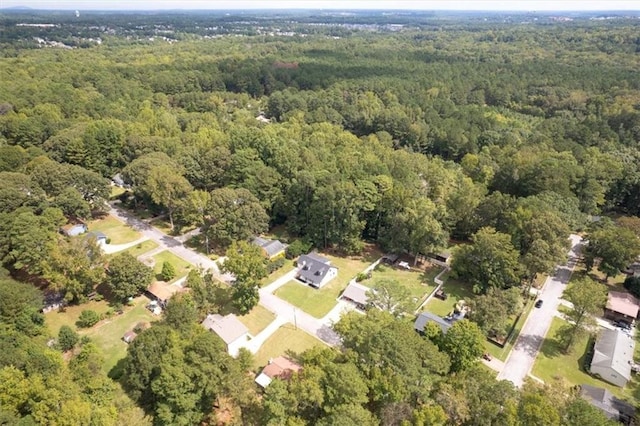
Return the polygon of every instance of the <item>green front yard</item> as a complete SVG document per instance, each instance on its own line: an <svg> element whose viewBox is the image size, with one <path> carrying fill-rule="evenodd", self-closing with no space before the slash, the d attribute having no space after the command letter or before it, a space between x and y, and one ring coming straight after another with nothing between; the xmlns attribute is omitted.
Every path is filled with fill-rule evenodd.
<svg viewBox="0 0 640 426"><path fill-rule="evenodd" d="M443 317L452 312L457 301L464 300L468 302L474 298L475 296L470 285L451 278L443 278L444 284L441 289L448 295L447 300L441 300L433 296L423 308L423 310Z"/></svg>
<svg viewBox="0 0 640 426"><path fill-rule="evenodd" d="M326 346L322 341L314 337L299 329L294 328L290 323L281 327L272 335L266 340L254 357L254 366L257 368L265 366L270 359L292 352L299 354L315 346Z"/></svg>
<svg viewBox="0 0 640 426"><path fill-rule="evenodd" d="M341 258L331 255L321 254L330 259L332 265L338 267L338 275L324 286L320 289L315 289L309 286L296 281L292 281L279 288L275 293L280 298L296 306L317 318L321 318L328 313L337 304L336 300L341 293L348 284L350 280L369 266L371 262L367 260L359 258Z"/></svg>
<svg viewBox="0 0 640 426"><path fill-rule="evenodd" d="M140 238L141 234L112 216L108 216L103 219L92 221L88 223L88 227L89 231L98 231L104 233L110 240L110 244L125 244L136 240Z"/></svg>
<svg viewBox="0 0 640 426"><path fill-rule="evenodd" d="M90 337L101 350L105 360L103 368L108 373L126 354L127 344L122 341L123 334L132 329L138 322L150 322L157 319L145 307L149 300L144 297L138 297L134 302L134 306L125 306L123 314L113 316L100 322L92 328L77 330L80 335ZM59 330L62 325L67 325L76 330L75 323L83 310L93 310L103 315L110 309L106 301L95 302L93 301L79 306L71 306L66 308L64 312L55 311L45 314L45 323L52 336L57 336Z"/></svg>
<svg viewBox="0 0 640 426"><path fill-rule="evenodd" d="M175 278L169 282L172 283L178 280L178 279L187 275L192 266L190 263L175 255L169 251L165 250L153 256L155 262L154 269L154 273L156 276L156 280L163 280L160 276L162 269L163 262L168 262L172 264L175 269L176 273Z"/></svg>
<svg viewBox="0 0 640 426"><path fill-rule="evenodd" d="M576 342L573 352L565 355L561 350L560 344L556 339L556 334L565 321L557 317L552 320L551 326L542 346L533 368L532 374L546 382L551 382L557 378L562 378L570 385L577 385L586 384L607 389L622 399L629 399L635 404L635 398L640 397L640 381L635 375L624 389L615 386L591 376L584 370L584 362L587 355L589 339L586 335ZM640 347L636 343L636 355Z"/></svg>
<svg viewBox="0 0 640 426"><path fill-rule="evenodd" d="M147 240L125 250L124 251L128 253L137 258L137 257L158 247L157 243L151 240ZM117 254L122 252L118 252Z"/></svg>
<svg viewBox="0 0 640 426"><path fill-rule="evenodd" d="M436 275L441 272L442 268L435 266L431 266L424 271L395 268L387 265L379 264L372 273L372 278L360 282L360 284L370 288L375 288L378 283L383 280L394 280L404 287L408 289L415 304L416 309L424 298L434 290L436 285L433 280Z"/></svg>
<svg viewBox="0 0 640 426"><path fill-rule="evenodd" d="M253 336L255 336L263 330L275 319L275 315L270 311L260 305L256 305L248 314L242 316L238 316L238 319L249 329L249 333Z"/></svg>

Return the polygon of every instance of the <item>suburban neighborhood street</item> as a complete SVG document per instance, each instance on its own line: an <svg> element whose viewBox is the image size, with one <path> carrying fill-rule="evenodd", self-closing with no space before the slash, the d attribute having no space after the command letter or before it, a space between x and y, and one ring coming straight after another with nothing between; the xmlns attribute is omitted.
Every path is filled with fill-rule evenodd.
<svg viewBox="0 0 640 426"><path fill-rule="evenodd" d="M545 282L538 299L543 300L543 305L539 308L534 308L527 319L515 344L505 363L503 370L498 374L498 380L508 380L514 383L517 387L521 387L530 372L559 305L564 290L570 278L579 257L582 245L582 237L571 234L571 247L567 264L557 267L554 276L549 276Z"/></svg>
<svg viewBox="0 0 640 426"><path fill-rule="evenodd" d="M326 343L333 346L340 344L340 339L330 326L338 320L343 311L348 310L352 307L344 302L337 302L336 307L323 318L319 320L272 294L280 287L293 279L297 270L293 269L287 274L270 284L260 289L260 304L276 315L276 319L264 330L247 343L247 348L254 353L258 351L262 343L282 325L289 323L314 336ZM159 246L158 250L167 250L194 265L213 271L214 276L227 283L231 282L233 278L230 274L222 274L216 262L197 252L187 247L177 238L171 237L140 219L136 218L111 204L109 213L114 217L125 223L143 235L143 237L130 244L122 245L122 250L148 239L156 242Z"/></svg>

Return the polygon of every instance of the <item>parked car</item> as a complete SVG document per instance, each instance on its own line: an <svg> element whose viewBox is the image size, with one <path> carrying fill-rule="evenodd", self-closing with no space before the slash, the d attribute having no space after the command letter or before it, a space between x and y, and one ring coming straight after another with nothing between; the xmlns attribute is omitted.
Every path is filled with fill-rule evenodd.
<svg viewBox="0 0 640 426"><path fill-rule="evenodd" d="M492 361L492 356L488 353L484 353L482 356L483 359L487 361Z"/></svg>
<svg viewBox="0 0 640 426"><path fill-rule="evenodd" d="M537 308L541 308L543 304L543 300L537 300L535 303L535 307Z"/></svg>
<svg viewBox="0 0 640 426"><path fill-rule="evenodd" d="M616 321L614 321L614 325L625 330L631 330L632 326L628 323L624 321L618 320Z"/></svg>

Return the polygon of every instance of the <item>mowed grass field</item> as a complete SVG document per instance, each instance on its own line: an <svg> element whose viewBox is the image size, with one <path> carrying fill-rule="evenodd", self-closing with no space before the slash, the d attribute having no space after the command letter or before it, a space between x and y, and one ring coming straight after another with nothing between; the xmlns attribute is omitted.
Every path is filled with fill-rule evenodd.
<svg viewBox="0 0 640 426"><path fill-rule="evenodd" d="M237 317L249 330L249 332L252 336L256 336L258 334L263 330L275 319L275 315L270 311L260 305L256 305L248 314Z"/></svg>
<svg viewBox="0 0 640 426"><path fill-rule="evenodd" d="M458 300L464 300L468 302L473 299L475 295L472 290L471 285L447 277L442 289L448 296L447 300L442 300L435 297L432 297L423 308L423 310L444 317L453 311L455 305Z"/></svg>
<svg viewBox="0 0 640 426"><path fill-rule="evenodd" d="M288 324L281 327L272 335L266 340L260 349L255 355L254 360L254 367L260 368L266 365L270 359L290 353L300 354L308 349L318 346L326 346L325 343L290 324Z"/></svg>
<svg viewBox="0 0 640 426"><path fill-rule="evenodd" d="M426 296L434 290L436 285L433 280L442 269L441 267L433 266L427 268L424 271L416 269L408 270L401 268L380 264L374 270L371 278L360 282L360 284L370 288L375 288L382 280L391 280L395 281L407 289L410 293L416 308Z"/></svg>
<svg viewBox="0 0 640 426"><path fill-rule="evenodd" d="M105 234L110 240L110 244L123 244L135 241L141 237L141 234L112 216L108 216L102 219L89 222L88 227L89 231L99 231Z"/></svg>
<svg viewBox="0 0 640 426"><path fill-rule="evenodd" d="M568 354L563 353L562 348L556 337L559 329L567 322L557 317L553 320L532 370L532 375L550 383L557 378L562 378L570 385L580 385L584 384L607 389L619 398L629 400L635 404L635 400L640 396L640 380L635 374L632 379L623 389L596 378L587 373L584 367L586 357L589 350L589 336L585 335L578 339L572 352ZM636 358L640 348L636 339Z"/></svg>
<svg viewBox="0 0 640 426"><path fill-rule="evenodd" d="M168 262L172 264L176 272L175 278L169 282L172 283L183 277L187 275L192 266L190 263L167 250L165 250L153 256L153 258L155 261L154 269L154 273L156 276L156 280L162 280L160 274L162 270L163 262Z"/></svg>
<svg viewBox="0 0 640 426"><path fill-rule="evenodd" d="M331 260L331 265L338 267L338 272L337 276L320 289L315 289L309 286L294 280L288 283L276 290L275 295L290 303L317 318L321 318L328 313L336 305L338 297L351 280L359 273L365 270L372 262L368 259L353 257L338 257L321 253L324 256Z"/></svg>
<svg viewBox="0 0 640 426"><path fill-rule="evenodd" d="M52 336L57 336L61 325L67 325L76 330L82 336L88 336L100 348L105 360L103 367L105 372L109 372L126 354L127 345L122 339L124 333L133 329L137 323L154 321L159 319L146 309L146 304L150 301L142 296L135 299L132 306L124 306L122 315L116 315L101 321L92 328L84 329L77 329L75 323L83 310L93 310L100 314L104 314L110 309L106 301L97 302L93 301L79 306L69 306L62 312L55 311L45 314L45 323Z"/></svg>

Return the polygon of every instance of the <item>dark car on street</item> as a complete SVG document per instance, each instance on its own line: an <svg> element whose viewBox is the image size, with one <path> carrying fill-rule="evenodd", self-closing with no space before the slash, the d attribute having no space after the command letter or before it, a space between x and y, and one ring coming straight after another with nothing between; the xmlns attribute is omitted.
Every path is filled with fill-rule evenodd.
<svg viewBox="0 0 640 426"><path fill-rule="evenodd" d="M543 304L543 300L537 300L535 304L536 309L537 308L540 308Z"/></svg>

